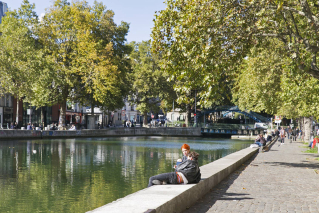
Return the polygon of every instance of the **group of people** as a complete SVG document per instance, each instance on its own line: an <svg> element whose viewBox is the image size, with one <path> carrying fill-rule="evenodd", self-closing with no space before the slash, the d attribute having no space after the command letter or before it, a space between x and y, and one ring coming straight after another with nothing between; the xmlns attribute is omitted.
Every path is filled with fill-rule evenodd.
<svg viewBox="0 0 319 213"><path fill-rule="evenodd" d="M124 127L135 127L136 125L136 119L135 121L133 120L129 121L131 120L125 120L124 123Z"/></svg>
<svg viewBox="0 0 319 213"><path fill-rule="evenodd" d="M289 126L285 129L282 127L278 129L275 130L275 135L279 136L278 137L278 140L282 143L279 145L283 145L285 142L285 138L290 139L290 142L295 141L299 135L299 139L301 137L302 133L302 131L297 128L290 128Z"/></svg>
<svg viewBox="0 0 319 213"><path fill-rule="evenodd" d="M10 129L18 129L18 125L17 122L13 122L15 123L11 122L10 127Z"/></svg>
<svg viewBox="0 0 319 213"><path fill-rule="evenodd" d="M27 130L35 130L35 128L34 124L28 123L27 126Z"/></svg>
<svg viewBox="0 0 319 213"><path fill-rule="evenodd" d="M177 164L174 167L175 171L173 172L165 173L154 176L152 176L149 180L148 188L149 187L153 185L172 184L185 184L198 183L201 179L201 175L200 170L198 164L198 160L199 154L193 151L190 151L190 146L187 144L183 144L181 148L183 154L182 158L177 160Z"/></svg>

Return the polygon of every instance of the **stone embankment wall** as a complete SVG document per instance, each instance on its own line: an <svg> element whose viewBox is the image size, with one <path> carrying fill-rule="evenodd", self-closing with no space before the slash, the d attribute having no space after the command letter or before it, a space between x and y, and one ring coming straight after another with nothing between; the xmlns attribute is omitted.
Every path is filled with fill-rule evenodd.
<svg viewBox="0 0 319 213"><path fill-rule="evenodd" d="M213 162L200 167L201 173L201 181L197 184L180 184L174 185L170 184L164 185L157 185L144 189L96 209L88 212L89 213L103 213L107 212L118 213L128 212L133 213L165 213L170 212L179 213L184 211L188 207L192 206L198 199L202 197L225 178L229 175L250 158L258 152L258 148L247 148L226 156ZM252 181L251 179L246 181Z"/></svg>
<svg viewBox="0 0 319 213"><path fill-rule="evenodd" d="M200 128L107 128L109 129L86 130L64 131L52 131L30 130L0 130L0 139L39 139L44 138L65 138L88 137L106 137L113 136L111 137L124 136L201 136L201 132Z"/></svg>

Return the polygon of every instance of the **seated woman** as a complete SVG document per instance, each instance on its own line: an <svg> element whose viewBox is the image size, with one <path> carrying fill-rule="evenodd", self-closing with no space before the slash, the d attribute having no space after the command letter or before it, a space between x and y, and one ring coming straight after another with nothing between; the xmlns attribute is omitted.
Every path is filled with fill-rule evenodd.
<svg viewBox="0 0 319 213"><path fill-rule="evenodd" d="M176 165L180 164L180 163L185 161L187 160L187 156L190 152L190 146L187 144L183 144L181 148L183 155L183 157L182 158L177 160L177 164Z"/></svg>
<svg viewBox="0 0 319 213"><path fill-rule="evenodd" d="M200 170L198 166L198 162L197 162L199 154L195 152L190 152L187 157L187 160L176 166L175 171L176 172L165 173L154 176L152 176L149 180L148 188L149 187L153 185L172 184L178 184L197 183L201 180L201 175Z"/></svg>
<svg viewBox="0 0 319 213"><path fill-rule="evenodd" d="M312 142L310 142L309 147L314 148L315 148L317 142L318 144L319 140L319 137L317 136L316 135Z"/></svg>

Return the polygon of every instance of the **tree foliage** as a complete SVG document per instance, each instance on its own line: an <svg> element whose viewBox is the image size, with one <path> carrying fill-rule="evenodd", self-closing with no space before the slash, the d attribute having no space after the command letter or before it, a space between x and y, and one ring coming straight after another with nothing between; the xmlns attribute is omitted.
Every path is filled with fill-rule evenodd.
<svg viewBox="0 0 319 213"><path fill-rule="evenodd" d="M158 64L159 60L159 56L151 52L151 41L142 41L141 43L131 42L130 44L133 50L130 56L132 60L133 76L132 74L133 84L133 93L132 97L133 102L137 104L137 108L144 116L144 123L147 122L146 118L147 118L146 114L151 111L155 113L161 108L166 111L167 103L169 102L173 102L173 100L176 96L173 89L173 84L167 81L168 76L160 69Z"/></svg>
<svg viewBox="0 0 319 213"><path fill-rule="evenodd" d="M35 5L28 2L28 0L24 0L20 8L17 10L7 12L3 18L0 27L1 34L0 39L0 86L3 90L3 92L12 94L17 100L21 100L21 98L28 98L32 96L33 91L32 86L39 76L39 69L42 65L42 56L39 45L33 33L33 27L38 23L38 17L34 11ZM17 103L17 116L19 108ZM16 121L19 122L18 115Z"/></svg>
<svg viewBox="0 0 319 213"><path fill-rule="evenodd" d="M233 91L234 102L241 108L247 109L259 112L263 111L270 114L284 115L290 118L296 118L300 116L308 117L312 116L319 117L318 110L314 104L319 100L317 96L319 85L318 86L319 81L307 73L299 71L298 67L286 56L281 52L282 48L266 48L270 46L275 46L275 39L264 41L264 46L259 46L259 48L253 48L241 67Z"/></svg>
<svg viewBox="0 0 319 213"><path fill-rule="evenodd" d="M170 79L176 82L175 89L178 93L185 94L189 94L192 90L197 90L200 98L199 103L203 106L210 106L213 104L222 104L226 99L230 100L230 93L225 93L231 85L234 73L235 65L241 62L242 57L245 56L247 43L235 41L229 41L229 37L236 37L238 33L235 30L240 20L238 16L228 17L230 10L234 10L232 2L198 0L194 1L180 0L167 0L167 8L156 15L155 24L152 35L153 39L153 50L161 54L162 58L161 63L161 67L169 73ZM184 101L187 95L183 98L180 102Z"/></svg>
<svg viewBox="0 0 319 213"><path fill-rule="evenodd" d="M240 64L252 48L262 46L265 39L273 39L273 46L263 46L263 48L280 48L280 57L284 57L292 66L319 79L319 74L317 66L317 54L318 50L317 39L317 33L319 25L318 14L318 2L305 0L295 1L285 1L281 0L275 1L268 0L260 1L237 1L179 0L166 0L167 8L156 15L155 24L152 35L154 39L153 45L154 51L162 54L161 67L169 72L172 79L182 80L182 84L175 88L186 91L197 88L202 88L199 94L202 99L200 103L204 106L208 106L223 99L225 95L221 95L227 82L231 83L235 72L237 71L236 66ZM261 108L260 104L252 104L256 109L270 107L268 111L272 112L277 111L265 102ZM226 76L221 83L222 75Z"/></svg>
<svg viewBox="0 0 319 213"><path fill-rule="evenodd" d="M42 77L41 82L38 83L38 88L48 95L45 97L41 96L40 91L34 100L52 104L57 103L61 104L60 122L64 124L64 113L67 100L81 101L81 103L105 106L113 109L123 105L123 97L128 91L126 73L129 70L127 60L125 57L128 51L124 44L125 39L128 29L128 24L124 23L117 27L113 20L114 12L106 10L103 4L95 2L94 6L90 6L86 1L74 1L71 4L65 0L56 0L53 5L47 12L37 29L37 33L44 50L50 68Z"/></svg>

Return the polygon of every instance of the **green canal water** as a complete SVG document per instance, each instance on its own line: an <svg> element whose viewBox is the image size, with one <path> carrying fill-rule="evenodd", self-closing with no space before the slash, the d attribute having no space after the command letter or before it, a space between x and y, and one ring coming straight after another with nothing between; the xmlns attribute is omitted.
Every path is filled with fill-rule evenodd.
<svg viewBox="0 0 319 213"><path fill-rule="evenodd" d="M191 149L200 154L199 161L200 166L208 163L249 146L253 142L245 140L198 138L164 137L123 137L119 138L94 138L39 140L20 140L0 141L0 212L33 212L72 212L77 213L89 211L147 187L149 177L160 173L171 172L176 160L182 156L180 148L184 143L190 144Z"/></svg>

